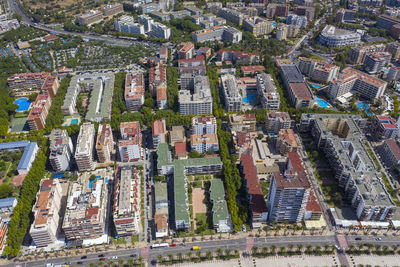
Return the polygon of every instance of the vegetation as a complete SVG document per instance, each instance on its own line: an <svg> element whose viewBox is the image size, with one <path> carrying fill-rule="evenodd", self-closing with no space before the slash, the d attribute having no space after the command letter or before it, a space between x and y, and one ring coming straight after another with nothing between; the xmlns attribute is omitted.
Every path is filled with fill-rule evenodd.
<svg viewBox="0 0 400 267"><path fill-rule="evenodd" d="M22 41L26 41L31 40L38 37L45 36L46 32L32 28L27 26L22 25L17 29L15 29L5 32L3 36L3 40L16 42L20 40Z"/></svg>
<svg viewBox="0 0 400 267"><path fill-rule="evenodd" d="M191 35L193 31L201 30L202 28L198 25L191 21L190 17L186 17L182 19L173 19L168 22L165 21L161 22L171 28L171 34L170 41L173 42L191 41Z"/></svg>
<svg viewBox="0 0 400 267"><path fill-rule="evenodd" d="M179 92L178 87L178 75L179 77L178 70L174 67L168 66L167 69L167 103L168 107L174 111L178 111L178 96Z"/></svg>
<svg viewBox="0 0 400 267"><path fill-rule="evenodd" d="M45 151L39 149L35 160L31 168L24 181L21 191L17 206L13 209L13 215L8 226L8 237L6 246L2 255L12 258L18 255L22 242L30 224L30 215L36 196L40 181L44 176L45 172L46 158Z"/></svg>

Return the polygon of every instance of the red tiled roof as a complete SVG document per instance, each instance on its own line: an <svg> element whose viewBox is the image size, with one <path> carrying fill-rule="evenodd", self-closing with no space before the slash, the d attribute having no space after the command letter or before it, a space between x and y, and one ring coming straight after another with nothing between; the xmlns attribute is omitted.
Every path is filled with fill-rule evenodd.
<svg viewBox="0 0 400 267"><path fill-rule="evenodd" d="M99 208L97 207L87 207L85 213L85 218L90 218L94 216L92 215L97 215L98 213Z"/></svg>
<svg viewBox="0 0 400 267"><path fill-rule="evenodd" d="M242 72L249 72L264 71L265 69L265 67L261 65L256 65L254 66L242 66L241 68Z"/></svg>
<svg viewBox="0 0 400 267"><path fill-rule="evenodd" d="M295 96L300 100L311 100L313 99L311 94L307 86L304 82L300 83L289 83L290 86Z"/></svg>
<svg viewBox="0 0 400 267"><path fill-rule="evenodd" d="M308 211L311 211L315 213L321 213L322 211L322 210L313 192L311 190L306 207L307 212Z"/></svg>
<svg viewBox="0 0 400 267"><path fill-rule="evenodd" d="M174 143L175 149L175 155L177 155L181 153L187 153L186 144L186 142L176 142Z"/></svg>
<svg viewBox="0 0 400 267"><path fill-rule="evenodd" d="M384 141L391 151L391 153L395 156L398 161L400 161L400 148L399 146L394 139L387 139Z"/></svg>
<svg viewBox="0 0 400 267"><path fill-rule="evenodd" d="M128 218L124 219L117 219L115 220L115 224L123 224L133 222L134 219L132 218Z"/></svg>
<svg viewBox="0 0 400 267"><path fill-rule="evenodd" d="M152 130L152 134L153 136L157 136L157 135L165 133L164 130L165 129L164 125L163 120L157 120L153 122Z"/></svg>

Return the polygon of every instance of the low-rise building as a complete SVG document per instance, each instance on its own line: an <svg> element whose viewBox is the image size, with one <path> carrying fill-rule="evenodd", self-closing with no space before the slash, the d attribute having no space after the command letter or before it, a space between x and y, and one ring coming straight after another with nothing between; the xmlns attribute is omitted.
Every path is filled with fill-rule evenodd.
<svg viewBox="0 0 400 267"><path fill-rule="evenodd" d="M111 154L113 153L114 149L114 143L112 131L111 126L108 124L101 124L98 126L98 130L96 144L96 150L98 158L99 163L111 162Z"/></svg>
<svg viewBox="0 0 400 267"><path fill-rule="evenodd" d="M140 231L139 223L140 225L141 201L141 184L138 170L132 166L121 166L114 180L114 196L113 209L112 209L114 224L116 232L119 237L129 236L138 234Z"/></svg>
<svg viewBox="0 0 400 267"><path fill-rule="evenodd" d="M217 233L220 232L230 232L233 228L232 222L228 210L227 203L225 199L225 195L224 186L222 180L218 179L212 179L210 185L210 201L212 204L212 213L213 227Z"/></svg>
<svg viewBox="0 0 400 267"><path fill-rule="evenodd" d="M241 110L242 102L242 97L238 88L235 76L234 76L230 74L228 74L220 76L220 82L221 90L222 90L225 103L225 108L227 112L238 112Z"/></svg>
<svg viewBox="0 0 400 267"><path fill-rule="evenodd" d="M123 12L123 5L120 3L116 3L111 5L106 5L106 6L102 8L103 16L107 17L116 15Z"/></svg>
<svg viewBox="0 0 400 267"><path fill-rule="evenodd" d="M18 174L22 175L23 174L27 174L31 168L34 161L35 161L36 155L39 149L39 148L36 142L24 141L16 141L18 142L14 142L0 143L0 153L4 153L6 151L19 151L23 150L24 151L20 160L17 167Z"/></svg>
<svg viewBox="0 0 400 267"><path fill-rule="evenodd" d="M273 111L279 110L280 104L280 96L274 81L271 75L263 72L264 73L258 74L257 75L257 83L256 85L259 99L263 108L268 110Z"/></svg>
<svg viewBox="0 0 400 267"><path fill-rule="evenodd" d="M323 61L309 58L301 57L300 58L298 65L300 71L311 79L315 81L323 83L327 83L331 82L334 78L336 78L340 70L339 66L327 63Z"/></svg>
<svg viewBox="0 0 400 267"><path fill-rule="evenodd" d="M34 215L34 219L29 231L29 233L36 247L45 247L55 242L60 232L60 227L59 227L62 192L61 185L57 179L46 179L41 181L39 192L37 193L36 202L32 210Z"/></svg>
<svg viewBox="0 0 400 267"><path fill-rule="evenodd" d="M265 71L265 67L261 65L252 65L248 66L241 66L241 72L245 75L253 75Z"/></svg>
<svg viewBox="0 0 400 267"><path fill-rule="evenodd" d="M76 145L75 156L75 161L78 167L78 170L82 172L83 171L92 170L95 166L93 151L94 151L94 142L95 132L94 125L90 123L85 123L81 125Z"/></svg>
<svg viewBox="0 0 400 267"><path fill-rule="evenodd" d="M341 29L335 27L335 26L331 25L327 25L321 32L319 38L319 43L324 46L333 47L345 46L350 45L359 44L361 41L361 34L357 32Z"/></svg>
<svg viewBox="0 0 400 267"><path fill-rule="evenodd" d="M45 72L41 72L39 73L16 73L8 77L7 81L8 87L12 88L13 95L20 96L28 96L33 93L38 93L42 87L45 80L52 74Z"/></svg>
<svg viewBox="0 0 400 267"><path fill-rule="evenodd" d="M69 170L70 166L71 157L74 150L71 138L68 135L67 130L63 129L53 129L49 137L50 146L49 147L50 152L49 156L49 160L53 170L57 172Z"/></svg>
<svg viewBox="0 0 400 267"><path fill-rule="evenodd" d="M355 20L355 18L356 10L352 10L341 8L336 12L335 22L343 23L354 22Z"/></svg>
<svg viewBox="0 0 400 267"><path fill-rule="evenodd" d="M248 133L257 131L256 124L256 117L254 113L251 113L247 114L230 114L229 117L229 122L230 130L233 132L244 132Z"/></svg>
<svg viewBox="0 0 400 267"><path fill-rule="evenodd" d="M265 126L266 130L267 133L271 135L277 135L280 131L282 129L290 129L291 127L291 119L288 113L286 112L268 112L266 118Z"/></svg>
<svg viewBox="0 0 400 267"><path fill-rule="evenodd" d="M185 130L183 126L172 126L172 128L170 132L169 131L170 143L171 144L183 142L186 142L186 139Z"/></svg>
<svg viewBox="0 0 400 267"><path fill-rule="evenodd" d="M296 137L293 130L291 129L281 129L278 134L277 138L276 139L276 147L275 145L276 151L278 151L281 155L285 155L289 152L298 151L299 147Z"/></svg>
<svg viewBox="0 0 400 267"><path fill-rule="evenodd" d="M201 47L197 50L196 55L198 56L202 55L206 58L204 59L208 59L211 55L212 51L210 47Z"/></svg>
<svg viewBox="0 0 400 267"><path fill-rule="evenodd" d="M152 125L152 131L153 147L156 148L157 148L159 143L164 143L167 141L166 138L167 131L166 128L166 122L164 118L163 119L154 121Z"/></svg>

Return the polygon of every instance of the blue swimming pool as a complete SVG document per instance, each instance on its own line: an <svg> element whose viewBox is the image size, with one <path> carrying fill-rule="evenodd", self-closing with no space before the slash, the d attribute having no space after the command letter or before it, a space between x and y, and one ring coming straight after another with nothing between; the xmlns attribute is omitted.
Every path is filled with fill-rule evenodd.
<svg viewBox="0 0 400 267"><path fill-rule="evenodd" d="M365 111L368 116L372 116L374 114L370 112L369 111L369 104L368 104L364 102L360 101L360 102L356 104L358 105L356 105L358 109L363 110Z"/></svg>
<svg viewBox="0 0 400 267"><path fill-rule="evenodd" d="M255 102L256 98L256 95L254 94L247 93L247 95L244 99L243 97L243 102L247 103L251 103L250 104Z"/></svg>
<svg viewBox="0 0 400 267"><path fill-rule="evenodd" d="M77 125L79 122L79 120L77 119L72 119L70 123L70 125Z"/></svg>
<svg viewBox="0 0 400 267"><path fill-rule="evenodd" d="M323 99L319 97L316 97L317 105L322 108L329 108L331 107L329 103Z"/></svg>
<svg viewBox="0 0 400 267"><path fill-rule="evenodd" d="M31 104L31 101L26 98L20 98L16 100L13 103L18 105L18 107L16 111L19 112L28 110Z"/></svg>
<svg viewBox="0 0 400 267"><path fill-rule="evenodd" d="M315 88L320 89L322 86L314 84L311 84L311 86Z"/></svg>
<svg viewBox="0 0 400 267"><path fill-rule="evenodd" d="M94 181L95 183L95 180L89 180L88 188L91 189L92 189L92 185Z"/></svg>

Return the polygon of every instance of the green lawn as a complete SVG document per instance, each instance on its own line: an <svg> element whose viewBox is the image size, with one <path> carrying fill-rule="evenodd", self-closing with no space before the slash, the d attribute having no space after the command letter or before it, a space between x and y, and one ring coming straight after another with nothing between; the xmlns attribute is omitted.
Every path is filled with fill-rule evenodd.
<svg viewBox="0 0 400 267"><path fill-rule="evenodd" d="M197 214L196 215L196 233L201 234L201 233L206 234L210 234L214 231L211 227L210 229L211 219L207 214L208 213L199 213Z"/></svg>
<svg viewBox="0 0 400 267"><path fill-rule="evenodd" d="M264 197L266 197L268 195L268 191L269 189L270 183L264 180L260 180L260 183Z"/></svg>

